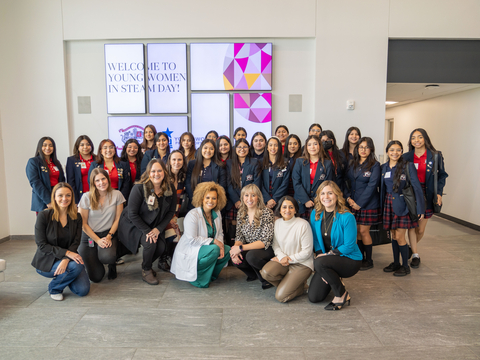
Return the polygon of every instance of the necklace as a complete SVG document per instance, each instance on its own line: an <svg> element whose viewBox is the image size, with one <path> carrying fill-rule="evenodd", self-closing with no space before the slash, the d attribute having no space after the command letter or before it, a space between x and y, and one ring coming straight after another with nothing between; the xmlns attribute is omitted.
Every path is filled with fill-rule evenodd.
<svg viewBox="0 0 480 360"><path fill-rule="evenodd" d="M332 226L333 222L333 213L330 222L330 224L326 224L326 214L324 210L323 215L323 219L322 224L324 227L324 236L327 236L328 234L328 229Z"/></svg>

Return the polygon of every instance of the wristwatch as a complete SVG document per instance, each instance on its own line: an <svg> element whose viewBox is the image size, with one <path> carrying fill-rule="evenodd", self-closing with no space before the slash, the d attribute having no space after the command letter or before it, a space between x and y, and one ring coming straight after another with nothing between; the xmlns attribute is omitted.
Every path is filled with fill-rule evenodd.
<svg viewBox="0 0 480 360"><path fill-rule="evenodd" d="M243 252L243 245L239 245L240 252Z"/></svg>

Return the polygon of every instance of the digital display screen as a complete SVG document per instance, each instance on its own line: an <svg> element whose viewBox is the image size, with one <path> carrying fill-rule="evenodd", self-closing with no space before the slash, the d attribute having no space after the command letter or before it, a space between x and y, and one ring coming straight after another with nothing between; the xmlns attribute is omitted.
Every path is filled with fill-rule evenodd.
<svg viewBox="0 0 480 360"><path fill-rule="evenodd" d="M236 93L234 96L234 130L239 127L243 127L247 132L247 140L251 143L253 134L260 131L264 133L268 140L272 134L272 93Z"/></svg>

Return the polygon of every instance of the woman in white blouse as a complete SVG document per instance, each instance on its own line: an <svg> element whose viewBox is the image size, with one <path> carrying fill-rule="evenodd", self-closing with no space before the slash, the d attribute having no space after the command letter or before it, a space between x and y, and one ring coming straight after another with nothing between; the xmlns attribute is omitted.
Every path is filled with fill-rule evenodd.
<svg viewBox="0 0 480 360"><path fill-rule="evenodd" d="M313 234L309 223L305 220L298 217L298 203L290 196L284 196L278 203L276 214L280 218L276 220L275 224L273 244L272 245L275 255L263 268L261 272L262 277L270 283L277 287L275 296L278 301L283 302L287 302L304 293L307 288L307 281L313 270Z"/></svg>

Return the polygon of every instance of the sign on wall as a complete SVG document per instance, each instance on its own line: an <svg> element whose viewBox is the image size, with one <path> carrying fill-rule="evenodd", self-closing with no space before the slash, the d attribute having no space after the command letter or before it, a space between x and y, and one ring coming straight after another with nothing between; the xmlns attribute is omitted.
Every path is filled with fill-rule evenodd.
<svg viewBox="0 0 480 360"><path fill-rule="evenodd" d="M187 75L186 52L186 44L147 44L148 76L149 113L188 113L187 100Z"/></svg>
<svg viewBox="0 0 480 360"><path fill-rule="evenodd" d="M145 95L144 62L144 44L105 44L105 63L106 81L107 103L107 112L111 114L138 114L146 112Z"/></svg>

